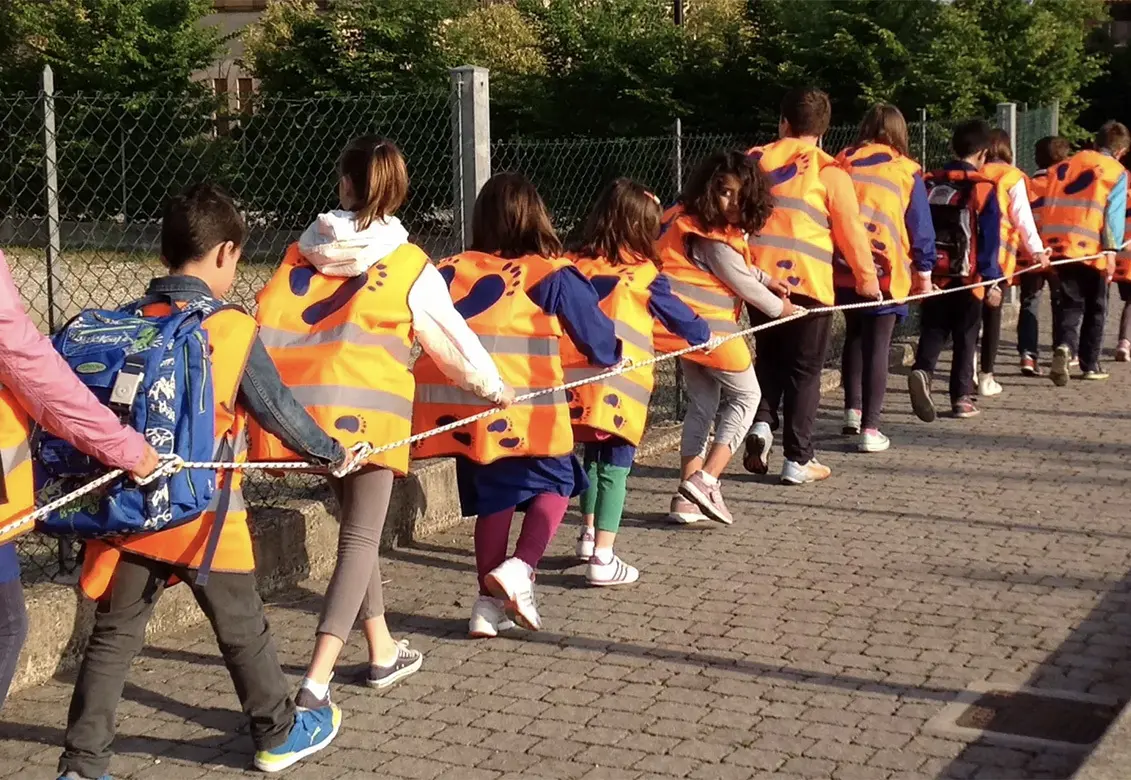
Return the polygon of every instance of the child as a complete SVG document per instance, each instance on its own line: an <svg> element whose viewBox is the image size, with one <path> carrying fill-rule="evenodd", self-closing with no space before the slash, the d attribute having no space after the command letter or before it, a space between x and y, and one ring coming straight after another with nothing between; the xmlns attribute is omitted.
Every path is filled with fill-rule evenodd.
<svg viewBox="0 0 1131 780"><path fill-rule="evenodd" d="M1124 247L1116 256L1116 268L1114 279L1117 284L1121 300L1124 304L1120 319L1119 334L1119 339L1115 352L1115 361L1120 362L1131 362L1131 247ZM1131 210L1129 210L1124 235L1125 240L1131 233Z"/></svg>
<svg viewBox="0 0 1131 780"><path fill-rule="evenodd" d="M158 455L139 432L125 426L74 375L25 312L4 256L0 251L0 437L0 529L34 509L34 488L29 445L28 417L56 435L64 437L110 467L130 471L135 478L147 477L158 465ZM0 709L4 705L27 631L27 620L15 541L0 545Z"/></svg>
<svg viewBox="0 0 1131 780"><path fill-rule="evenodd" d="M405 200L409 183L404 159L394 143L376 136L363 136L348 144L339 161L339 195L343 210L320 215L288 251L281 267L259 296L259 322L271 354L287 384L303 390L300 399L317 422L349 446L364 441L380 444L405 439L411 434L414 383L409 364L414 334L428 354L438 358L446 376L493 404L510 399L493 361L454 307L443 278L422 250L413 244L395 214ZM325 706L329 701L329 683L338 657L359 615L369 648L368 685L382 689L415 672L422 665L422 654L391 638L385 619L378 554L394 478L408 472L409 450L406 446L371 456L362 471L331 482L341 513L336 566L324 598L313 655L297 699L301 706ZM251 427L252 457L266 461L295 457L256 426Z"/></svg>
<svg viewBox="0 0 1131 780"><path fill-rule="evenodd" d="M862 121L855 144L836 158L852 179L865 227L872 237L873 257L882 293L893 302L930 289L930 276L936 260L935 235L920 166L909 157L908 132L904 117L895 106L880 103L872 107ZM884 307L845 311L846 331L842 363L842 382L845 394L844 434L859 436L857 449L862 452L880 452L888 449L891 441L878 429L888 380L890 343L897 319L907 316L907 304L894 303ZM858 303L852 269L838 257L833 261L837 304Z"/></svg>
<svg viewBox="0 0 1131 780"><path fill-rule="evenodd" d="M1122 247L1126 225L1127 193L1127 172L1120 161L1131 146L1131 134L1122 123L1111 121L1102 126L1095 139L1095 149L1082 151L1052 168L1041 218L1041 236L1056 260L1104 254L1100 259L1064 265L1057 268L1060 285L1058 297L1061 312L1056 335L1050 378L1058 387L1069 382L1069 362L1073 354L1078 354L1083 380L1104 380L1109 376L1100 366L1109 284L1115 272L1115 255Z"/></svg>
<svg viewBox="0 0 1131 780"><path fill-rule="evenodd" d="M63 754L58 764L62 779L98 778L106 776L115 729L115 714L132 661L144 644L146 625L165 586L184 580L210 621L250 726L257 768L269 772L280 770L326 747L337 733L341 715L334 706L296 709L279 662L255 581L252 541L241 491L242 475L239 471L219 473L217 494L230 498L207 584L199 585L196 578L216 516L211 510L192 522L156 533L140 534L118 542L88 542L79 585L88 597L100 600L70 706ZM282 383L256 332L254 319L229 306L204 320L211 347L218 453L233 452L240 461L246 414L287 441L289 446L312 462L327 465L346 461L342 447L318 428ZM213 185L199 184L172 198L165 206L161 231L161 255L170 275L151 281L145 297L135 305L151 316L168 313L171 307L203 297L221 298L230 290L247 231L232 200Z"/></svg>
<svg viewBox="0 0 1131 780"><path fill-rule="evenodd" d="M617 366L622 352L612 323L600 309L595 288L565 259L542 200L530 182L518 174L503 173L490 178L479 194L473 212L471 249L442 262L440 270L457 300L456 306L496 361L504 380L519 393L550 389L565 383L559 343L564 332L594 367ZM587 488L585 473L575 457L566 392L555 390L453 431L421 440L413 447L416 457L456 455L461 504L465 515L476 515L475 545L479 592L468 627L471 637L492 637L507 624L504 614L531 631L542 627L533 589L534 571L561 522L570 498ZM486 403L452 385L427 354L415 364L416 400L413 428L418 433L485 410ZM526 512L513 557L507 557L509 531L515 509Z"/></svg>
<svg viewBox="0 0 1131 780"><path fill-rule="evenodd" d="M1000 204L1006 219L1005 234L999 258L1006 286L1014 283L1010 279L1020 264L1020 257L1026 257L1026 266L1035 263L1047 268L1049 259L1034 222L1025 175L1013 163L1011 139L1005 130L995 129L990 132L990 146L982 173L997 185L999 194L1004 195L1004 202ZM1002 387L994 378L994 369L1001 333L1002 306L991 306L986 303L982 313L982 343L978 394L984 398L1002 393Z"/></svg>
<svg viewBox="0 0 1131 780"><path fill-rule="evenodd" d="M831 121L831 105L827 93L810 88L791 90L782 102L778 141L749 151L773 183L774 211L757 237L750 240L753 263L768 276L787 285L792 302L802 307L831 306L834 302L833 257L838 250L852 276L855 292L871 301L882 297L872 253L850 177L818 146ZM821 376L825 361L832 319L831 313L807 317L756 334L756 372L764 393L745 446L744 467L756 474L766 474L779 407L783 407L783 464L780 482L794 486L827 479L832 471L816 460L812 435L821 396ZM770 319L762 312L751 310L751 323L756 326Z"/></svg>
<svg viewBox="0 0 1131 780"><path fill-rule="evenodd" d="M672 291L709 325L716 339L739 331L737 319L743 301L772 319L794 314L786 283L772 281L767 274L751 266L747 235L755 235L765 223L773 208L769 182L753 160L737 151L713 153L692 172L676 206L664 216L665 226L657 246L661 269L671 280ZM745 339L733 338L706 352L692 352L680 358L689 402L682 431L680 492L672 501L670 517L686 524L708 518L730 525L734 520L722 496L720 477L749 428L762 395ZM654 343L659 352L677 351L684 342L661 327ZM707 448L713 422L715 426L713 444Z"/></svg>
<svg viewBox="0 0 1131 780"><path fill-rule="evenodd" d="M1032 271L1020 277L1020 308L1017 329L1018 346L1021 373L1026 376L1039 376L1043 373L1038 362L1039 315L1041 292L1047 281L1053 301L1053 333L1057 332L1060 306L1056 301L1055 289L1058 279L1055 273L1040 271ZM1055 136L1048 136L1039 140L1035 147L1035 160L1039 169L1027 182L1033 217L1039 233L1049 181L1048 171L1052 166L1070 157L1071 149L1067 139ZM1031 265L1031 260L1023 255L1018 258L1018 266L1022 268Z"/></svg>
<svg viewBox="0 0 1131 780"><path fill-rule="evenodd" d="M934 283L941 288L1001 279L1002 274L999 261L1005 215L1001 207L1005 192L980 173L990 144L990 126L982 120L970 120L956 126L950 143L956 159L927 176L926 183L936 237L937 262L934 268ZM987 294L980 288L926 298L921 305L920 337L915 360L908 382L913 410L922 421L932 422L937 414L931 394L931 382L938 359L948 337L954 341L949 391L953 415L958 418L970 418L980 413L974 403L974 354L984 298L992 305L1001 305L1001 288L993 285Z"/></svg>
<svg viewBox="0 0 1131 780"><path fill-rule="evenodd" d="M659 236L662 212L658 199L639 184L627 179L617 179L604 189L586 223L579 251L571 258L580 272L591 281L601 297L601 309L613 320L626 357L636 363L653 357L653 319L690 344L702 344L711 338L710 327L671 292L671 283L656 267L655 241ZM643 433L654 379L652 365L603 381L569 390L575 440L585 442L585 465L590 487L580 496L584 525L577 546L577 556L588 563L587 580L594 587L627 584L637 581L640 572L614 554L613 547L624 506L627 478ZM594 373L594 369L580 368L588 361L569 344L564 359L567 382Z"/></svg>

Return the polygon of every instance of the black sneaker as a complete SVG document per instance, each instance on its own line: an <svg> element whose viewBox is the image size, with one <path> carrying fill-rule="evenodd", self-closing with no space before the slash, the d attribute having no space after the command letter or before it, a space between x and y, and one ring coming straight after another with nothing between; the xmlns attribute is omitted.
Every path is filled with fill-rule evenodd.
<svg viewBox="0 0 1131 780"><path fill-rule="evenodd" d="M925 422L933 422L938 415L931 395L931 376L924 370L913 370L908 378L908 388L911 401L914 412L919 419Z"/></svg>
<svg viewBox="0 0 1131 780"><path fill-rule="evenodd" d="M423 659L422 653L408 648L407 640L403 640L397 643L398 653L393 663L387 666L370 665L366 683L371 687L382 689L388 687L417 671L421 668Z"/></svg>

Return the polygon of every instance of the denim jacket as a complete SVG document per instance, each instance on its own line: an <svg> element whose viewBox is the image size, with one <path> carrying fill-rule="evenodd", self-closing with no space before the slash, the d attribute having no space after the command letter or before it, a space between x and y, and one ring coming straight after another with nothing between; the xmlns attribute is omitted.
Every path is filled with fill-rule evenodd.
<svg viewBox="0 0 1131 780"><path fill-rule="evenodd" d="M257 336L253 343L240 385L238 399L253 419L266 431L276 436L291 450L310 461L325 465L340 464L345 454L340 444L325 433L296 400L281 378L277 369L261 341ZM145 296L158 296L177 301L186 301L212 294L206 283L195 277L174 275L152 279Z"/></svg>

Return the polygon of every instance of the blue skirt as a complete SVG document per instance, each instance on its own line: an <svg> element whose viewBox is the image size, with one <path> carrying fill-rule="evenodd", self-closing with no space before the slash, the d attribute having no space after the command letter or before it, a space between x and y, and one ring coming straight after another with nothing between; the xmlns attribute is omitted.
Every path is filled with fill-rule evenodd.
<svg viewBox="0 0 1131 780"><path fill-rule="evenodd" d="M896 314L900 320L909 315L909 308L907 304L893 304L885 306L879 306L855 310L850 313L867 316L878 316L890 314ZM852 289L837 287L835 291L835 302L837 306L864 302L866 300L860 296Z"/></svg>
<svg viewBox="0 0 1131 780"><path fill-rule="evenodd" d="M465 457L457 457L457 482L463 516L476 516L489 514L513 507L524 510L531 499L542 494L553 494L569 497L577 496L588 488L588 480L581 463L572 455L553 458L522 457L504 458L483 466Z"/></svg>

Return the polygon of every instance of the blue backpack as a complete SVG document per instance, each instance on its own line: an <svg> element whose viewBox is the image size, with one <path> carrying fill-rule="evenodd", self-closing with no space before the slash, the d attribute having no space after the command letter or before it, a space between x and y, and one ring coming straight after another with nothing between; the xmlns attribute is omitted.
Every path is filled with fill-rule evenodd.
<svg viewBox="0 0 1131 780"><path fill-rule="evenodd" d="M211 461L225 453L215 451L214 402L208 335L203 328L204 319L227 305L210 298L197 299L165 316L143 316L141 307L165 299L149 297L116 311L85 310L65 326L52 341L66 363L97 398L118 414L123 423L141 431L160 455L176 455L186 461ZM126 477L55 511L37 525L41 533L90 539L159 531L197 519L210 505L216 492L216 472L207 470L185 469L141 487ZM46 503L83 485L108 471L101 463L60 438L41 430L36 437L36 481L39 504ZM218 537L225 502L222 497L205 564L209 563Z"/></svg>

